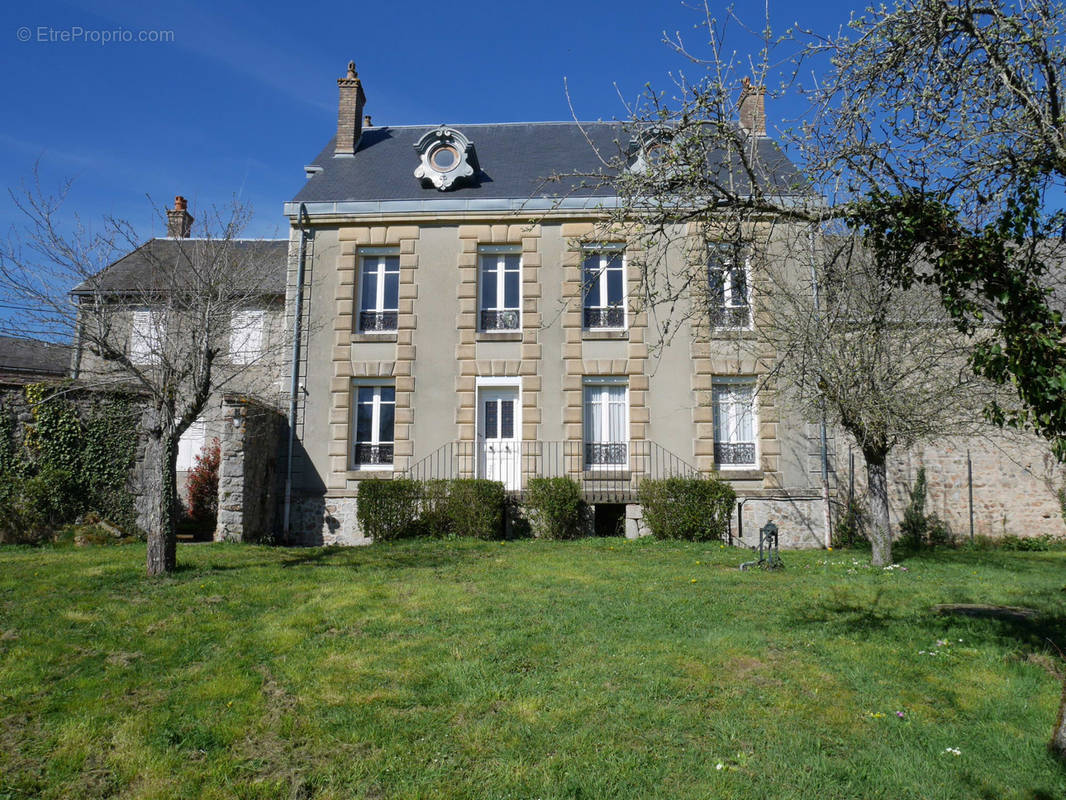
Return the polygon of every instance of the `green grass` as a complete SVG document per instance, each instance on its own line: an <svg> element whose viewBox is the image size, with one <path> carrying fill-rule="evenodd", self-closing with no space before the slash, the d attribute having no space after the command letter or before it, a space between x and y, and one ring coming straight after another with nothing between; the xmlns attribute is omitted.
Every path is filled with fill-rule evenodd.
<svg viewBox="0 0 1066 800"><path fill-rule="evenodd" d="M1045 752L1061 691L1049 637L1062 647L1066 602L1066 553L936 553L908 559L905 570L872 570L850 553L785 553L785 572L737 572L749 553L717 545L598 539L573 542L415 541L353 549L286 550L234 545L183 546L178 574L160 581L143 578L144 546L79 549L0 548L0 798L774 798L1060 798L1066 796L1066 770ZM1045 616L1033 623L935 616L930 606L946 601L1030 605Z"/></svg>

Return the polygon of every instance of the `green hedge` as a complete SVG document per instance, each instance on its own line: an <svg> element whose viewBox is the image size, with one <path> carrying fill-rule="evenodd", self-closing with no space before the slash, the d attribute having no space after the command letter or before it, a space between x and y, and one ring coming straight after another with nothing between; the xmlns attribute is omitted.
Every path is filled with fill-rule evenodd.
<svg viewBox="0 0 1066 800"><path fill-rule="evenodd" d="M449 482L449 495L447 504L449 515L450 533L457 536L485 539L497 539L503 536L503 519L506 494L502 483L483 479L456 479Z"/></svg>
<svg viewBox="0 0 1066 800"><path fill-rule="evenodd" d="M661 480L645 480L640 484L639 497L643 510L643 520L656 538L704 541L724 538L728 528L730 515L736 500L736 493L728 484L713 478L669 478Z"/></svg>
<svg viewBox="0 0 1066 800"><path fill-rule="evenodd" d="M398 478L366 480L360 484L357 506L357 518L363 534L377 541L388 541L416 535L419 531L417 522L422 490L422 484L414 480Z"/></svg>
<svg viewBox="0 0 1066 800"><path fill-rule="evenodd" d="M584 504L578 484L572 479L565 477L533 478L529 480L526 504L533 535L538 538L551 539L573 539L583 535L582 515Z"/></svg>
<svg viewBox="0 0 1066 800"><path fill-rule="evenodd" d="M503 519L506 494L501 483L478 479L436 480L425 482L402 478L367 480L360 485L357 507L357 516L362 532L376 541L386 541L419 535L443 537L449 535L487 539L500 538L503 534Z"/></svg>

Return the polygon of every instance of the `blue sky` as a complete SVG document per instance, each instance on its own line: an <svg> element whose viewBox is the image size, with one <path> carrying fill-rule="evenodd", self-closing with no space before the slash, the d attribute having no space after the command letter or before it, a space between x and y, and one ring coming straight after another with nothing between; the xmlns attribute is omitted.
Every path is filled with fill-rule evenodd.
<svg viewBox="0 0 1066 800"><path fill-rule="evenodd" d="M65 178L75 179L68 208L91 220L111 215L130 220L145 239L163 232L145 196L164 206L178 193L188 196L193 210L237 195L256 210L249 236L286 235L281 206L303 183L303 168L336 130L337 79L350 59L356 60L375 124L417 124L570 119L564 78L581 119L624 117L621 97L634 98L646 82L665 86L670 70L689 67L661 43L663 31L680 31L698 45L701 13L674 0L546 0L537 4L470 0L462 5L422 2L191 2L164 4L118 0L74 0L70 2L6 3L0 9L0 64L7 79L0 84L0 185L18 186L40 158L46 186L58 187ZM826 32L848 21L850 4L838 0L802 10L800 22ZM796 4L770 4L772 24L781 29L795 21ZM101 42L106 34L137 37L142 32L162 31L170 42ZM0 198L0 236L19 221L6 192ZM758 40L736 31L738 50L757 49ZM763 23L761 5L749 17L756 29ZM787 103L775 110L787 117Z"/></svg>

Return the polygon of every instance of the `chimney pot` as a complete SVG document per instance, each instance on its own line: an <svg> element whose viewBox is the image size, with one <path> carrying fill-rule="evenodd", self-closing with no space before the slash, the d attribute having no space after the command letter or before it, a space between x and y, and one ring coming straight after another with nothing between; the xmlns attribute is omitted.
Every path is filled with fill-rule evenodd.
<svg viewBox="0 0 1066 800"><path fill-rule="evenodd" d="M349 62L346 76L337 80L339 91L338 120L335 154L339 156L353 156L357 147L363 124L363 110L366 100L364 91L353 61Z"/></svg>
<svg viewBox="0 0 1066 800"><path fill-rule="evenodd" d="M373 126L372 125L371 116L369 115L365 115L364 120L364 127L368 128Z"/></svg>
<svg viewBox="0 0 1066 800"><path fill-rule="evenodd" d="M177 195L175 200L173 209L167 209L167 236L171 238L188 238L194 218L187 212L187 202L185 196Z"/></svg>
<svg viewBox="0 0 1066 800"><path fill-rule="evenodd" d="M742 86L738 108L740 126L746 133L757 136L766 136L765 87L761 86L754 86L746 76L742 80Z"/></svg>

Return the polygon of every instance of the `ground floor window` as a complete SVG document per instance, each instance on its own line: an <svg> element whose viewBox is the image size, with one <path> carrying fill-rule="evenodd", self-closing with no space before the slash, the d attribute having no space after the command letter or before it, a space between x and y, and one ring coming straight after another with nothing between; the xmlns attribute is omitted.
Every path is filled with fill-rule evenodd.
<svg viewBox="0 0 1066 800"><path fill-rule="evenodd" d="M714 450L715 462L720 466L754 466L756 462L755 423L755 381L747 378L715 378L712 385L714 432Z"/></svg>
<svg viewBox="0 0 1066 800"><path fill-rule="evenodd" d="M394 446L395 390L393 385L356 384L354 388L353 419L353 437L351 463L354 468L389 466L393 464Z"/></svg>
<svg viewBox="0 0 1066 800"><path fill-rule="evenodd" d="M586 381L584 389L585 466L623 465L627 463L628 457L627 390L624 379L599 379Z"/></svg>

